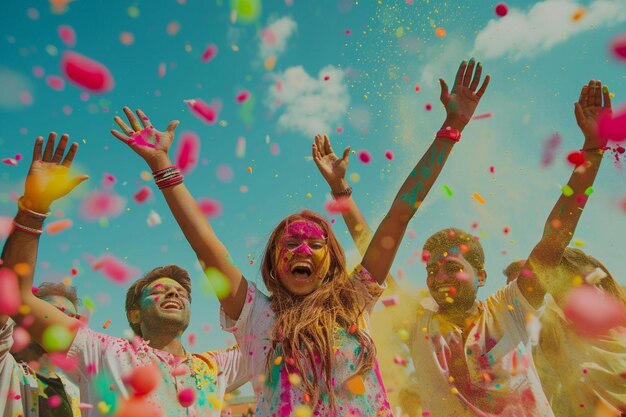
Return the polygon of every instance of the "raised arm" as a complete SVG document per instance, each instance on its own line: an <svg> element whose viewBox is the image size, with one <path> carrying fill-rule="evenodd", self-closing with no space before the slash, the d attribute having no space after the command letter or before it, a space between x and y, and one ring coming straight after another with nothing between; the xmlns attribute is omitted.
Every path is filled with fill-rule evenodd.
<svg viewBox="0 0 626 417"><path fill-rule="evenodd" d="M18 202L19 210L14 220L14 226L4 246L2 254L3 268L10 268L17 273L22 302L30 309L29 315L33 317L33 323L27 328L32 338L45 348L42 343L44 331L50 326L55 325L65 327L74 335L80 324L77 320L69 317L51 304L36 297L32 294L33 278L36 264L39 241L45 218L52 203L70 192L88 177L84 176L70 178L69 171L78 147L77 142L71 145L67 155L63 159L69 136L63 134L55 150L56 133L50 133L42 155L43 137L38 137L35 143L32 162L26 180L24 196Z"/></svg>
<svg viewBox="0 0 626 417"><path fill-rule="evenodd" d="M490 75L486 76L480 88L478 88L483 68L472 59L468 62L463 61L459 67L451 94L448 93L448 87L444 80L440 78L441 92L440 99L446 110L446 118L441 129L437 133L433 142L404 182L392 204L390 209L376 231L362 261L363 266L382 284L390 269L409 222L437 179L455 143L459 140L461 132L469 122L490 81Z"/></svg>
<svg viewBox="0 0 626 417"><path fill-rule="evenodd" d="M563 283L546 281L555 276L554 272L559 265L565 250L571 240L588 199L587 190L593 185L602 161L604 144L598 133L598 120L600 116L611 112L611 105L608 87L602 86L600 81L591 80L587 85L583 86L578 101L575 105L575 119L584 136L584 142L581 151L584 157L585 162L573 170L567 185L555 204L546 221L542 238L529 255L527 265L535 274L524 274L518 283L520 290L531 304L535 306L541 305L546 291L559 291Z"/></svg>
<svg viewBox="0 0 626 417"><path fill-rule="evenodd" d="M171 171L169 179L162 176L161 188L166 201L182 232L205 268L216 268L225 276L230 286L230 294L220 299L221 305L227 315L234 320L238 318L244 305L247 288L247 282L243 277L241 272L231 261L230 256L226 248L217 236L191 194L183 183L176 181L176 171ZM178 121L171 121L164 132L157 131L146 116L141 110L137 111L141 125L130 109L125 106L124 111L132 128L127 125L122 119L116 116L115 121L125 133L123 134L113 129L112 134L126 144L144 159L152 171L156 173L174 166L168 153L173 142Z"/></svg>

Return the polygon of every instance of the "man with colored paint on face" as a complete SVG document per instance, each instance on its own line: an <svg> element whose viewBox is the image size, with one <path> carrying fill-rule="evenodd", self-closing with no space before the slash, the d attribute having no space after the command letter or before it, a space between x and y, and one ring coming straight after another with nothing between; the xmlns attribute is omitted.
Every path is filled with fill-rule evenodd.
<svg viewBox="0 0 626 417"><path fill-rule="evenodd" d="M68 193L87 177L70 178L68 172L79 144L72 144L67 156L63 159L69 136L63 135L55 150L56 134L51 133L42 154L43 138L38 138L35 144L33 160L27 177L24 195L21 199L13 230L6 243L3 254L4 268L12 268L19 277L19 286L22 302L28 312L26 317L16 317L27 329L33 339L45 349L59 351L76 370L71 376L81 389L82 415L102 416L115 411L118 415L133 414L132 407L139 407L146 415L219 417L225 392L241 385L247 380L247 373L239 368L240 356L238 348L194 354L186 352L181 339L190 319L191 279L184 269L174 266L155 268L128 289L126 306L129 323L138 336L133 342L92 331L81 322L64 314L48 303L35 297L31 291L39 241L43 224L51 204ZM151 367L160 380L154 389L146 393L133 391L126 380L136 369Z"/></svg>
<svg viewBox="0 0 626 417"><path fill-rule="evenodd" d="M15 347L12 336L15 323L7 316L0 315L0 398L7 400L3 410L3 416L18 416L57 417L80 416L78 387L69 380L66 375L56 369L46 352L36 343L32 341L25 347L11 354L8 352ZM68 287L61 283L44 282L40 285L36 293L37 297L49 303L71 317L78 317L77 310L80 301L77 296L75 287Z"/></svg>

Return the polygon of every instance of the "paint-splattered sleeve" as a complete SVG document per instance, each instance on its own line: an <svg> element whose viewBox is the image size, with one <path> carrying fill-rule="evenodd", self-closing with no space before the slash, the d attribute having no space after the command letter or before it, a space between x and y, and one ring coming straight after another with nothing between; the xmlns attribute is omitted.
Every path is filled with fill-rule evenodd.
<svg viewBox="0 0 626 417"><path fill-rule="evenodd" d="M81 378L90 380L92 376L97 374L102 367L103 358L105 354L107 346L110 346L110 342L113 337L98 333L86 327L82 327L78 331L72 344L68 352L69 357L75 358L78 369L77 371Z"/></svg>
<svg viewBox="0 0 626 417"><path fill-rule="evenodd" d="M230 392L238 388L250 380L246 367L246 363L242 358L241 351L238 345L230 348L218 351L211 352L219 367L219 373L224 379L226 387L226 392Z"/></svg>
<svg viewBox="0 0 626 417"><path fill-rule="evenodd" d="M375 304L386 288L386 284L379 284L375 278L361 265L359 264L353 271L351 275L352 279L358 283L362 289L365 300L365 307L367 312L370 313Z"/></svg>
<svg viewBox="0 0 626 417"><path fill-rule="evenodd" d="M248 289L244 305L239 317L237 320L233 320L225 314L222 308L220 312L220 322L222 329L228 332L233 333L238 343L242 345L248 335L252 325L253 308L255 304L255 300L259 293L254 283L248 281Z"/></svg>

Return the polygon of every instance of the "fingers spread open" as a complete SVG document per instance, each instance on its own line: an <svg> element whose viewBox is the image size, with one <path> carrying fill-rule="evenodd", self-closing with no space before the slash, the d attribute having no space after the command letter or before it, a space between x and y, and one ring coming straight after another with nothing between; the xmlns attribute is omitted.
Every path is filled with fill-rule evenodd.
<svg viewBox="0 0 626 417"><path fill-rule="evenodd" d="M115 116L114 119L115 122L122 130L127 136L131 136L134 132L131 128L127 126L125 122L118 116Z"/></svg>
<svg viewBox="0 0 626 417"><path fill-rule="evenodd" d="M62 163L61 164L67 168L71 167L74 158L76 154L77 150L79 146L78 143L74 142L70 147L70 148Z"/></svg>
<svg viewBox="0 0 626 417"><path fill-rule="evenodd" d="M136 112L141 122L144 127L151 127L152 125L149 119L141 109L137 109Z"/></svg>
<svg viewBox="0 0 626 417"><path fill-rule="evenodd" d="M324 148L327 155L330 154L334 154L328 135L325 134L323 140L324 144Z"/></svg>
<svg viewBox="0 0 626 417"><path fill-rule="evenodd" d="M454 85L452 91L453 94L456 90L457 85L462 85L464 74L467 67L467 61L462 61L457 72Z"/></svg>
<svg viewBox="0 0 626 417"><path fill-rule="evenodd" d="M33 154L33 161L38 161L42 159L42 157L43 137L39 136L40 137L37 137L34 145Z"/></svg>
<svg viewBox="0 0 626 417"><path fill-rule="evenodd" d="M52 162L56 162L56 163L60 162L63 157L69 137L69 135L65 134L63 134L57 146L52 158Z"/></svg>
<svg viewBox="0 0 626 417"><path fill-rule="evenodd" d="M604 106L602 107L609 109L611 108L611 100L609 90L607 85L604 85L602 88L604 102Z"/></svg>
<svg viewBox="0 0 626 417"><path fill-rule="evenodd" d="M125 136L118 131L116 130L111 130L111 134L121 141L126 143L130 141L130 138L126 136Z"/></svg>
<svg viewBox="0 0 626 417"><path fill-rule="evenodd" d="M475 61L472 57L469 62L463 78L463 84L465 87L469 87L473 74L475 65Z"/></svg>
<svg viewBox="0 0 626 417"><path fill-rule="evenodd" d="M176 129L180 123L180 121L176 120L174 120L170 122L167 127L166 130L168 132L173 136L175 132Z"/></svg>
<svg viewBox="0 0 626 417"><path fill-rule="evenodd" d="M134 130L135 131L139 131L141 130L141 126L132 112L128 107L124 107L123 110L129 122Z"/></svg>
<svg viewBox="0 0 626 417"><path fill-rule="evenodd" d="M482 97L488 86L491 78L489 74L487 74L480 88L476 93L476 95L480 98Z"/></svg>
<svg viewBox="0 0 626 417"><path fill-rule="evenodd" d="M51 132L48 137L44 151L43 156L43 161L51 161L54 149L54 146L57 135L55 132Z"/></svg>
<svg viewBox="0 0 626 417"><path fill-rule="evenodd" d="M470 85L470 90L474 92L478 86L479 84L482 72L482 66L480 62L478 62L474 76Z"/></svg>

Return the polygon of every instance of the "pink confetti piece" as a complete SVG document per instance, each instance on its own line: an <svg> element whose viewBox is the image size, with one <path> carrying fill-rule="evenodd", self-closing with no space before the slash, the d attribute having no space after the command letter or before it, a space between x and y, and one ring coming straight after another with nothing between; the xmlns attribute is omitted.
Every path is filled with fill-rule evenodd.
<svg viewBox="0 0 626 417"><path fill-rule="evenodd" d="M193 132L187 131L182 134L177 147L175 158L175 164L184 176L193 170L197 164L199 158L200 148L200 140L197 134Z"/></svg>
<svg viewBox="0 0 626 417"><path fill-rule="evenodd" d="M124 45L129 46L133 44L135 40L135 39L134 35L130 32L125 31L125 32L120 33L119 38L120 42Z"/></svg>
<svg viewBox="0 0 626 417"><path fill-rule="evenodd" d="M55 75L51 75L47 77L46 78L46 84L51 88L57 91L61 91L65 88L65 84L64 80L60 77Z"/></svg>
<svg viewBox="0 0 626 417"><path fill-rule="evenodd" d="M11 232L13 228L13 219L12 217L4 216L0 216L0 237L2 238L6 238Z"/></svg>
<svg viewBox="0 0 626 417"><path fill-rule="evenodd" d="M73 221L70 219L61 219L47 224L45 229L47 234L54 235L66 230L73 226Z"/></svg>
<svg viewBox="0 0 626 417"><path fill-rule="evenodd" d="M4 158L3 160L2 158L2 163L9 166L17 166L18 161L16 159L10 158Z"/></svg>
<svg viewBox="0 0 626 417"><path fill-rule="evenodd" d="M148 200L152 195L152 190L150 187L143 185L133 196L134 201L141 204Z"/></svg>
<svg viewBox="0 0 626 417"><path fill-rule="evenodd" d="M112 192L106 191L95 191L86 196L81 203L79 210L82 217L88 220L98 220L102 218L106 218L115 217L121 214L125 207L126 203L125 199Z"/></svg>
<svg viewBox="0 0 626 417"><path fill-rule="evenodd" d="M475 116L471 119L476 120L491 118L493 115L493 113L492 112L489 112L481 114Z"/></svg>
<svg viewBox="0 0 626 417"><path fill-rule="evenodd" d="M598 121L598 132L603 141L602 145L604 146L608 141L621 142L626 140L626 105L620 109L614 112L614 114L608 114L601 115Z"/></svg>
<svg viewBox="0 0 626 417"><path fill-rule="evenodd" d="M76 35L74 30L71 26L67 25L60 25L58 28L58 34L60 38L67 47L72 48L76 45Z"/></svg>
<svg viewBox="0 0 626 417"><path fill-rule="evenodd" d="M236 157L241 158L245 157L246 149L246 141L245 137L239 137L236 143L236 147L235 151Z"/></svg>
<svg viewBox="0 0 626 417"><path fill-rule="evenodd" d="M371 162L371 155L368 151L364 150L360 150L358 154L359 159L362 163L367 164Z"/></svg>
<svg viewBox="0 0 626 417"><path fill-rule="evenodd" d="M497 16L502 17L506 16L508 13L508 6L504 3L499 3L495 8L495 12Z"/></svg>
<svg viewBox="0 0 626 417"><path fill-rule="evenodd" d="M388 296L384 297L381 297L381 301L385 307L391 307L396 305L399 304L399 297L398 293L393 295Z"/></svg>
<svg viewBox="0 0 626 417"><path fill-rule="evenodd" d="M145 396L154 390L158 385L161 379L159 369L153 365L136 367L128 377L127 382L134 390L135 396Z"/></svg>
<svg viewBox="0 0 626 417"><path fill-rule="evenodd" d="M423 250L421 256L421 258L422 262L427 263L428 263L431 257L431 253L427 250Z"/></svg>
<svg viewBox="0 0 626 417"><path fill-rule="evenodd" d="M614 38L611 43L610 48L616 58L620 60L626 61L626 33L622 33Z"/></svg>
<svg viewBox="0 0 626 417"><path fill-rule="evenodd" d="M111 90L114 85L113 77L107 67L100 63L75 52L69 51L65 51L62 58L61 65L62 72L65 77L75 84L92 92L99 93L104 93Z"/></svg>
<svg viewBox="0 0 626 417"><path fill-rule="evenodd" d="M19 94L19 98L21 103L27 106L31 105L33 102L33 97L31 93L27 91L21 91Z"/></svg>
<svg viewBox="0 0 626 417"><path fill-rule="evenodd" d="M561 134L555 133L546 140L544 142L542 156L542 166L545 168L551 165L556 155L558 149L562 142Z"/></svg>
<svg viewBox="0 0 626 417"><path fill-rule="evenodd" d="M106 189L110 189L114 186L117 181L115 177L111 174L105 172L101 181L101 186Z"/></svg>
<svg viewBox="0 0 626 417"><path fill-rule="evenodd" d="M207 198L201 198L196 201L202 213L207 217L211 218L220 216L222 213L222 206L220 202L216 200Z"/></svg>
<svg viewBox="0 0 626 417"><path fill-rule="evenodd" d="M272 143L270 146L270 151L271 155L276 156L278 156L280 153L280 147L278 143Z"/></svg>
<svg viewBox="0 0 626 417"><path fill-rule="evenodd" d="M205 50L202 55L202 60L205 64L209 62L215 58L218 52L218 47L214 44L210 44Z"/></svg>
<svg viewBox="0 0 626 417"><path fill-rule="evenodd" d="M170 21L172 22L169 22L166 28L167 34L171 36L175 36L180 30L180 26L179 22L175 21Z"/></svg>
<svg viewBox="0 0 626 417"><path fill-rule="evenodd" d="M424 107L426 111L431 111L432 109L432 104L428 103L426 103Z"/></svg>
<svg viewBox="0 0 626 417"><path fill-rule="evenodd" d="M250 98L250 92L247 90L241 90L236 96L236 102L240 104L244 103L246 101Z"/></svg>
<svg viewBox="0 0 626 417"><path fill-rule="evenodd" d="M52 395L48 397L48 406L51 408L56 408L60 406L62 401L60 396L58 395Z"/></svg>
<svg viewBox="0 0 626 417"><path fill-rule="evenodd" d="M43 78L45 74L45 69L42 67L38 65L34 67L33 67L32 71L33 75L37 78Z"/></svg>
<svg viewBox="0 0 626 417"><path fill-rule="evenodd" d="M163 78L166 74L167 65L163 62L161 62L158 67L158 69L157 73L159 78Z"/></svg>
<svg viewBox="0 0 626 417"><path fill-rule="evenodd" d="M572 165L576 167L577 167L585 163L585 158L583 152L579 151L573 151L568 154L566 160Z"/></svg>
<svg viewBox="0 0 626 417"><path fill-rule="evenodd" d="M21 300L18 283L18 278L13 270L6 268L2 268L0 271L0 315L14 315L18 313L21 302Z"/></svg>
<svg viewBox="0 0 626 417"><path fill-rule="evenodd" d="M74 372L78 369L78 361L77 357L69 356L64 353L54 352L49 353L49 358L54 365L58 367L65 372L69 373Z"/></svg>
<svg viewBox="0 0 626 417"><path fill-rule="evenodd" d="M139 269L129 266L111 254L105 254L91 264L92 270L96 270L109 280L119 284L124 284L140 273Z"/></svg>
<svg viewBox="0 0 626 417"><path fill-rule="evenodd" d="M234 175L234 171L233 170L229 165L225 164L222 164L217 167L216 172L217 177L220 182L227 183L232 181Z"/></svg>
<svg viewBox="0 0 626 417"><path fill-rule="evenodd" d="M568 296L563 310L572 327L579 335L590 338L598 337L607 334L613 328L626 325L626 308L619 300L612 296L604 293L595 287L587 285L581 285L573 289Z"/></svg>
<svg viewBox="0 0 626 417"><path fill-rule="evenodd" d="M189 99L184 101L196 116L208 124L211 125L215 124L219 116L219 112L221 111L221 103L219 100L215 100L208 104L200 99Z"/></svg>
<svg viewBox="0 0 626 417"><path fill-rule="evenodd" d="M192 405L195 401L195 391L190 387L186 387L181 390L178 394L178 400L181 405L181 406L186 408Z"/></svg>
<svg viewBox="0 0 626 417"><path fill-rule="evenodd" d="M13 335L12 333L13 340L13 344L11 347L11 352L19 352L28 346L31 341L31 337L27 330L20 326L13 328Z"/></svg>
<svg viewBox="0 0 626 417"><path fill-rule="evenodd" d="M394 155L392 151L389 150L385 152L385 155L386 159L391 160L395 159L394 158Z"/></svg>
<svg viewBox="0 0 626 417"><path fill-rule="evenodd" d="M336 132L340 134L344 132L344 128L342 127L337 127L336 130Z"/></svg>
<svg viewBox="0 0 626 417"><path fill-rule="evenodd" d="M345 197L341 197L334 200L329 201L325 204L325 208L328 213L333 214L340 214L348 212L350 209L349 203L349 199Z"/></svg>

